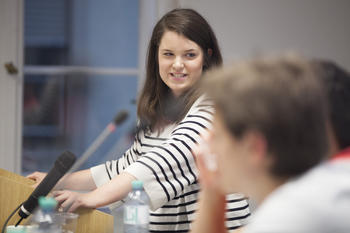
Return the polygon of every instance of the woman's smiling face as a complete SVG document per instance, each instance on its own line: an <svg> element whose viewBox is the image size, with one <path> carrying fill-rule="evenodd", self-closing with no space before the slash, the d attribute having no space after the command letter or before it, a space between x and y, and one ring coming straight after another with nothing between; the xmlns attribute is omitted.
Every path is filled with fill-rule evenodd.
<svg viewBox="0 0 350 233"><path fill-rule="evenodd" d="M185 37L184 36L172 31L166 31L163 35L159 46L158 53L159 73L163 82L170 88L175 96L179 96L185 91L191 88L199 79L201 77L203 64L203 52L199 45Z"/></svg>

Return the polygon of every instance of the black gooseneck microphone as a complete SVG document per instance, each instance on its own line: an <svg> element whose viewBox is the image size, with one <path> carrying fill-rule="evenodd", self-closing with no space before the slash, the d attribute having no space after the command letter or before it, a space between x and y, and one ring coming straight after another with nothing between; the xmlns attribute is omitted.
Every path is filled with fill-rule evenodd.
<svg viewBox="0 0 350 233"><path fill-rule="evenodd" d="M42 181L36 188L29 197L22 205L18 213L21 218L17 223L16 226L25 218L27 218L34 210L38 204L38 198L41 196L46 196L56 184L65 174L72 166L76 160L76 156L72 153L68 151L64 151L58 158L55 162L54 165L46 176Z"/></svg>
<svg viewBox="0 0 350 233"><path fill-rule="evenodd" d="M117 126L121 125L128 117L128 112L124 110L122 110L114 117L113 121L109 123L101 133L93 142L77 161L74 165L69 171L68 173L74 172L81 167L86 160L95 152L106 139L110 134L116 130Z"/></svg>

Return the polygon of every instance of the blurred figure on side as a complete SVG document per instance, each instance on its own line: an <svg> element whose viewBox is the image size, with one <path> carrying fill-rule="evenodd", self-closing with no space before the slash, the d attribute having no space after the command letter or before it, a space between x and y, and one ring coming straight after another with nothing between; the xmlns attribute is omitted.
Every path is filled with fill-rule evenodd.
<svg viewBox="0 0 350 233"><path fill-rule="evenodd" d="M210 220L224 216L223 210L217 207L221 205L220 198L224 193L239 189L255 200L259 206L243 233L269 232L350 232L350 222L348 218L350 211L350 75L333 63L325 61L308 62L300 58L287 56L275 59L259 59L242 63L211 73L211 79L206 79L203 86L215 102L216 111L212 133L207 139L212 153L216 155L217 170L209 170L206 165L206 155L197 150L197 162L201 172L200 179L204 187L198 215L192 232L226 232L220 223ZM323 93L327 95L328 101L324 100ZM327 102L330 113L327 118ZM327 151L327 144L331 146Z"/></svg>

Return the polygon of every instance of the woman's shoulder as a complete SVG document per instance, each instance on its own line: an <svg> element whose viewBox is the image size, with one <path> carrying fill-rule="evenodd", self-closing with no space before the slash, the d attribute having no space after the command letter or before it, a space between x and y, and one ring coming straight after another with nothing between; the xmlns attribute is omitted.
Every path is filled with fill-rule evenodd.
<svg viewBox="0 0 350 233"><path fill-rule="evenodd" d="M191 122L196 121L194 122L200 123L207 126L211 124L212 122L213 117L214 113L214 106L213 101L208 98L207 96L203 95L196 100L186 115L180 123L180 124L186 122Z"/></svg>
<svg viewBox="0 0 350 233"><path fill-rule="evenodd" d="M201 95L193 104L189 111L187 115L193 114L195 113L206 112L212 114L214 113L214 105L212 100L205 95Z"/></svg>

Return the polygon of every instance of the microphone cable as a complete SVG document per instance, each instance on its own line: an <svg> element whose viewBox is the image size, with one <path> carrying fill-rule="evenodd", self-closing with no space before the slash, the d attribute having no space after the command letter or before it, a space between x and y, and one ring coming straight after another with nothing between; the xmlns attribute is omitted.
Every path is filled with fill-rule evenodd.
<svg viewBox="0 0 350 233"><path fill-rule="evenodd" d="M9 216L6 220L2 228L2 229L1 233L5 233L5 230L7 225L9 221L12 217L24 203L24 202L20 204ZM19 223L23 220L23 217L21 217L21 219L16 223L15 227L17 227Z"/></svg>

